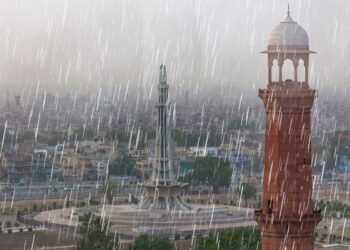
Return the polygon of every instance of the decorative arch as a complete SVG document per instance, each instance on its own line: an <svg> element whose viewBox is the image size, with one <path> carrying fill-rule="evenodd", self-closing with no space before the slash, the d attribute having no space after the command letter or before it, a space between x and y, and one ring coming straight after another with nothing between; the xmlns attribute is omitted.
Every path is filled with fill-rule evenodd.
<svg viewBox="0 0 350 250"><path fill-rule="evenodd" d="M279 60L275 59L272 61L271 74L271 81L274 82L278 82L279 80L279 70L278 61Z"/></svg>
<svg viewBox="0 0 350 250"><path fill-rule="evenodd" d="M304 61L303 59L299 59L298 63L297 74L298 78L298 82L302 83L305 82L306 76L305 78L306 74L305 68Z"/></svg>
<svg viewBox="0 0 350 250"><path fill-rule="evenodd" d="M285 59L282 68L282 80L283 82L287 80L287 79L291 79L292 81L296 80L294 78L294 67L293 63L291 59Z"/></svg>

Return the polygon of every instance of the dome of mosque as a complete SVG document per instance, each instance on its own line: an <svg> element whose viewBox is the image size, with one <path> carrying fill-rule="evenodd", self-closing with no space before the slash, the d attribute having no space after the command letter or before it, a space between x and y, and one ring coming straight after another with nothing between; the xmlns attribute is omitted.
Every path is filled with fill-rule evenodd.
<svg viewBox="0 0 350 250"><path fill-rule="evenodd" d="M296 46L308 46L309 44L309 39L308 35L305 30L290 17L290 13L288 10L288 14L285 20L281 22L273 29L269 37L268 44L270 46L283 46L287 45Z"/></svg>

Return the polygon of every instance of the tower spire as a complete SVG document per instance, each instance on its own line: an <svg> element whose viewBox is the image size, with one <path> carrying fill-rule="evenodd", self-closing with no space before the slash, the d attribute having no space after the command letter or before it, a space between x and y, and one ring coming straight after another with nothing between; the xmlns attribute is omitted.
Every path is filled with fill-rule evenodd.
<svg viewBox="0 0 350 250"><path fill-rule="evenodd" d="M290 4L288 3L287 15L290 16Z"/></svg>
<svg viewBox="0 0 350 250"><path fill-rule="evenodd" d="M163 63L160 67L158 91L158 99L156 106L158 112L156 132L156 140L153 171L150 181L142 184L145 190L145 194L140 203L139 207L143 209L164 209L168 210L179 209L183 209L187 210L192 208L181 198L183 189L187 186L187 183L179 183L175 178L172 167L172 160L170 152L170 143L169 136L171 133L170 128L168 125L168 91L169 87L167 81L166 67Z"/></svg>
<svg viewBox="0 0 350 250"><path fill-rule="evenodd" d="M163 63L160 67L160 71L159 84L166 84L167 82L167 78L166 67Z"/></svg>

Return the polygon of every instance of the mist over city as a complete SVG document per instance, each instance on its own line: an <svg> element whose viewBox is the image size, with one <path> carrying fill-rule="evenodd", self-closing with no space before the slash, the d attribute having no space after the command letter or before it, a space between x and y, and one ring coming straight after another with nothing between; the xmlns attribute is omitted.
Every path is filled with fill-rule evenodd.
<svg viewBox="0 0 350 250"><path fill-rule="evenodd" d="M263 87L266 81L266 73L265 58L257 54L265 49L270 29L285 16L287 1L254 0L246 1L188 1L184 0L176 1L139 0L123 1L106 0L42 1L31 0L23 1L10 1L4 0L1 5L0 25L2 37L0 44L1 52L1 89L3 94L8 87L13 95L21 93L33 97L39 84L39 92L79 93L94 92L100 88L106 93L109 88L121 85L124 93L127 85L132 96L149 92L150 87L156 85L157 73L154 69L164 61L172 75L170 79L177 93L189 90L197 98L214 92L219 93L222 88L229 90L234 95L239 95L243 92L248 96L254 95L257 89ZM310 75L325 99L345 99L348 92L349 66L347 62L350 53L349 42L349 21L350 3L346 0L326 1L291 1L293 17L303 26L310 36L310 47L319 53L312 59Z"/></svg>

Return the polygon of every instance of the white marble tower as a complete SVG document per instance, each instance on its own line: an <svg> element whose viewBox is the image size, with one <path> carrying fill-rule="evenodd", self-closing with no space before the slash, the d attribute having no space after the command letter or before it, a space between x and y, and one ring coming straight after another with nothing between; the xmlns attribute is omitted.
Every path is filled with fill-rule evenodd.
<svg viewBox="0 0 350 250"><path fill-rule="evenodd" d="M168 210L191 209L190 205L183 201L181 197L184 189L189 184L177 182L173 174L172 163L169 151L169 140L170 130L168 124L168 94L169 86L167 82L166 66L162 65L160 67L160 72L158 89L159 95L156 105L158 111L156 133L156 142L154 166L152 176L149 182L140 184L144 187L144 192L139 206L143 209L157 209Z"/></svg>

